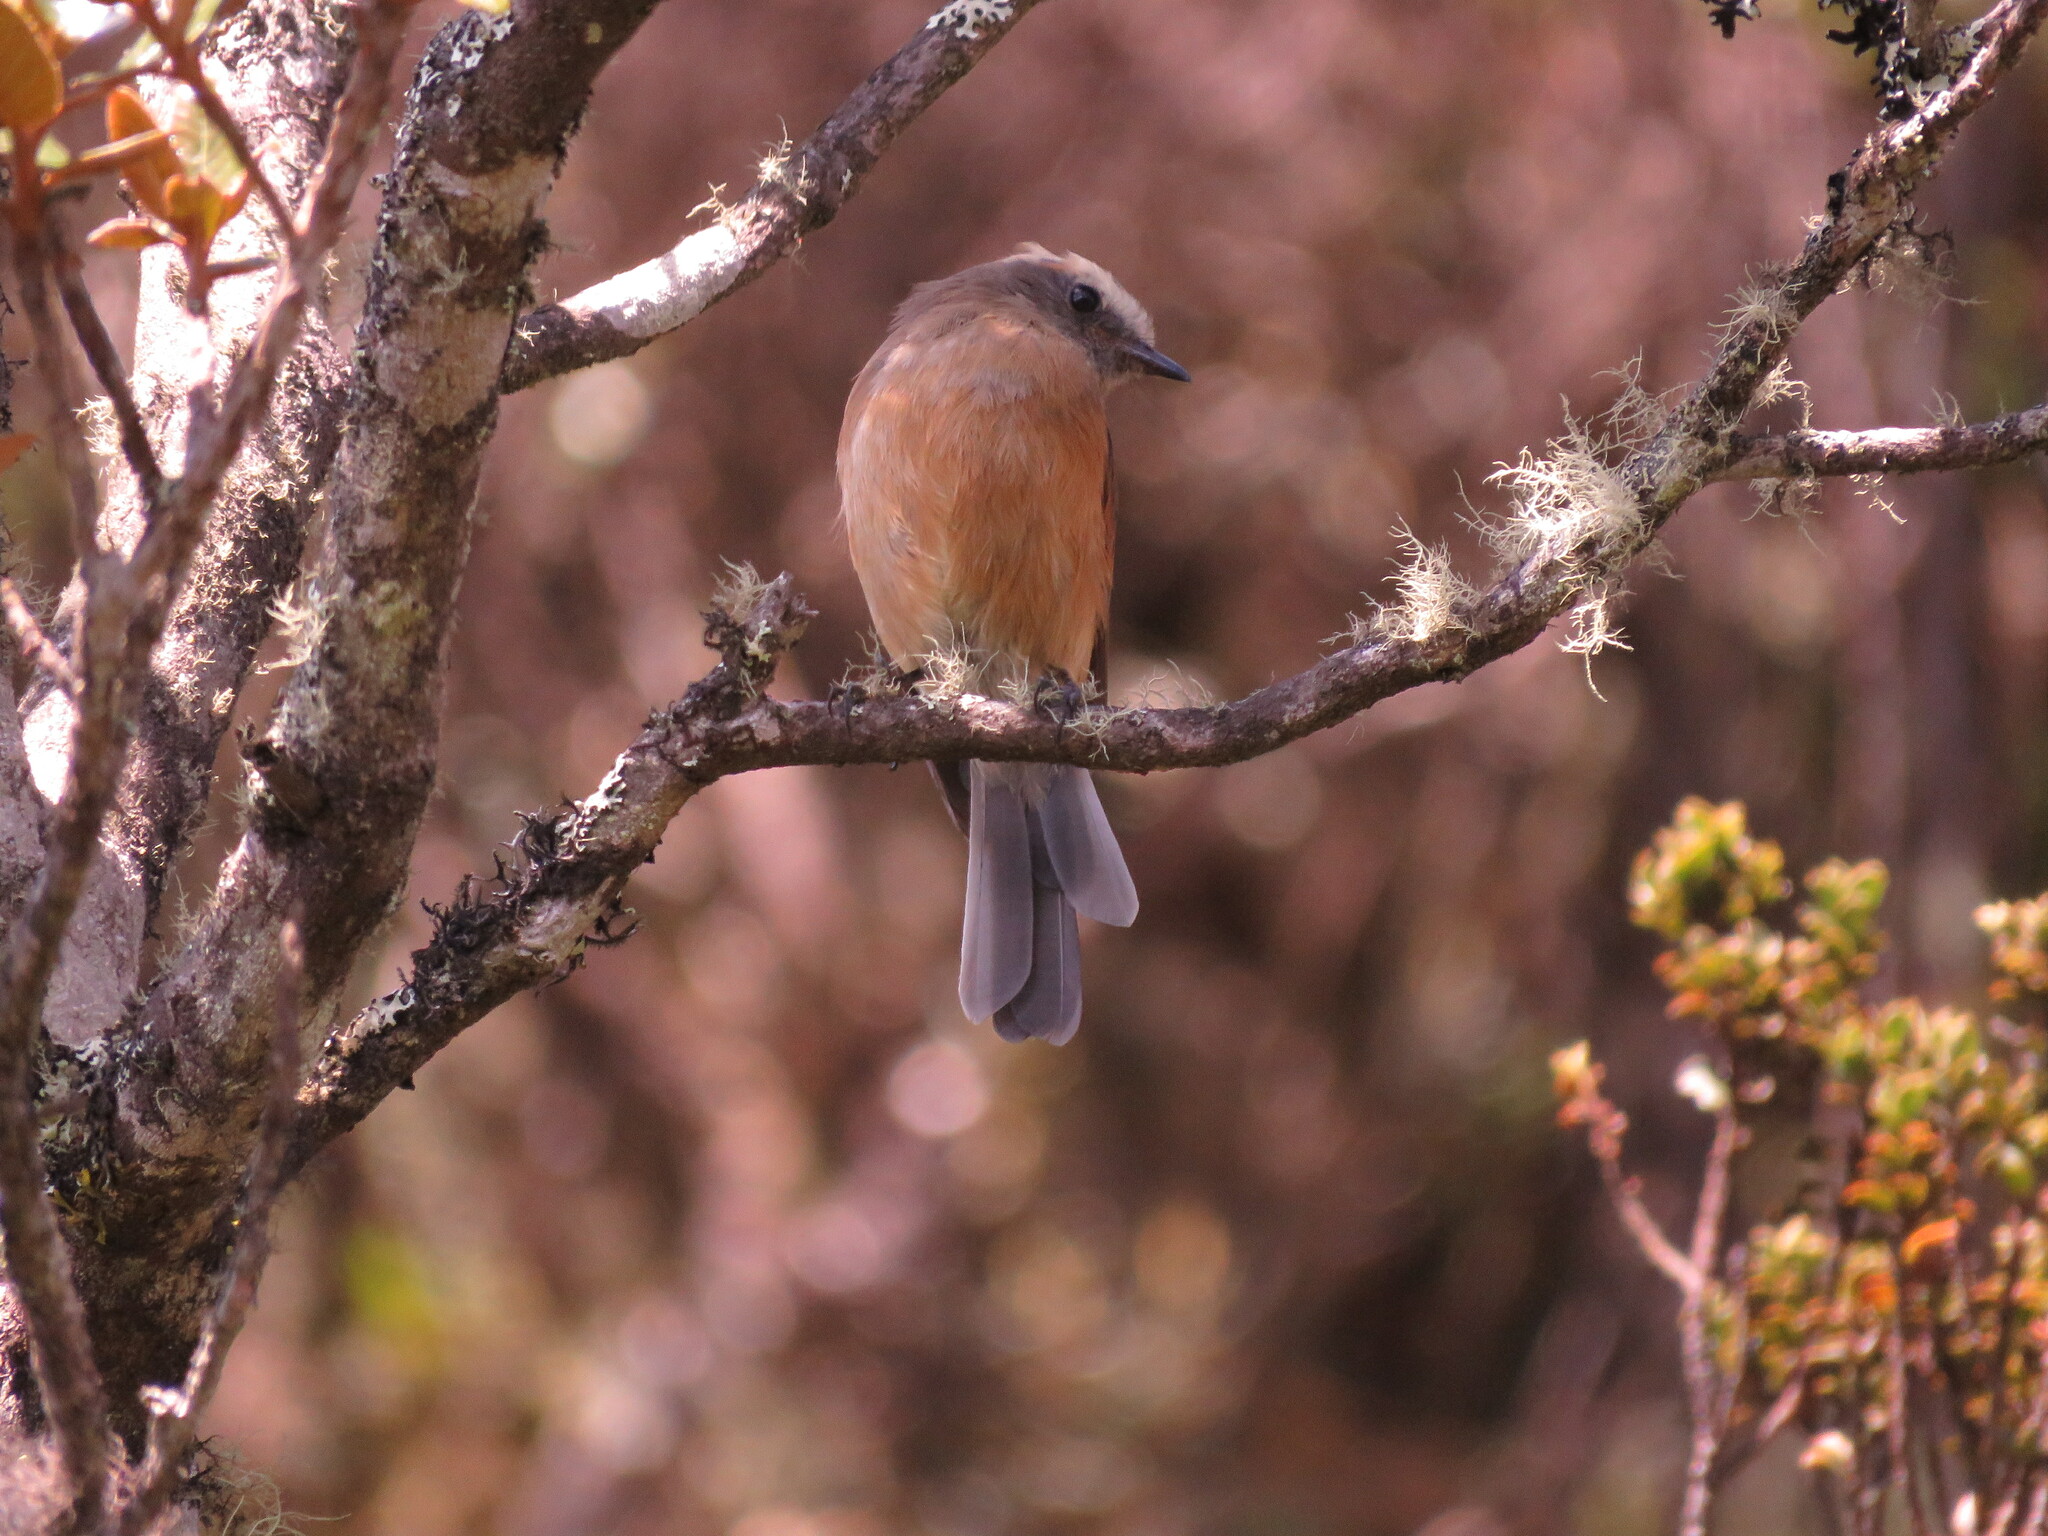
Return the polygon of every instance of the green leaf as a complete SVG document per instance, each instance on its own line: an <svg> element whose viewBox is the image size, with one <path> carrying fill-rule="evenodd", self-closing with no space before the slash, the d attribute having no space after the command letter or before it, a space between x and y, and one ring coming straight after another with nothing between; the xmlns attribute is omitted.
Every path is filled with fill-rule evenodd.
<svg viewBox="0 0 2048 1536"><path fill-rule="evenodd" d="M241 180L244 168L232 145L196 99L189 97L180 103L171 128L173 145L188 175L208 183L223 193L232 188Z"/></svg>

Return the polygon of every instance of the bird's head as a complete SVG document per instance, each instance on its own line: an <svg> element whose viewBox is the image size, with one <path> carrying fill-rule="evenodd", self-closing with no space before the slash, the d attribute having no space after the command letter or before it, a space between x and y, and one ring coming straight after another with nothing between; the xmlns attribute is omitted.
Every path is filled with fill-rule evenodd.
<svg viewBox="0 0 2048 1536"><path fill-rule="evenodd" d="M1184 382L1190 381L1188 371L1156 348L1152 321L1142 306L1103 267L1076 254L1057 255L1036 243L1025 243L1003 261L991 264L992 276L1084 348L1107 386L1134 375L1149 374Z"/></svg>

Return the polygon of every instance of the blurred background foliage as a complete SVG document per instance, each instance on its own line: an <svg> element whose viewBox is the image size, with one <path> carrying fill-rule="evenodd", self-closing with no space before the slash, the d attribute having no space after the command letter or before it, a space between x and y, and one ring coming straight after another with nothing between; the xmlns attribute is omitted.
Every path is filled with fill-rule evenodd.
<svg viewBox="0 0 2048 1536"><path fill-rule="evenodd" d="M1671 1026L1623 897L1628 858L1686 792L1740 799L1793 863L1879 856L1895 875L1882 987L1981 1002L1977 901L2048 886L2048 480L2022 469L1823 494L1818 516L1766 517L1735 487L1700 496L1626 608L1629 644L1585 666L1548 643L1253 764L1106 785L1146 906L1134 930L1087 935L1089 1016L1071 1048L1004 1047L959 1019L953 993L963 851L922 771L777 771L721 783L687 808L632 892L638 936L478 1026L312 1170L283 1213L279 1252L208 1428L302 1509L355 1536L703 1532L733 1536L1645 1533L1669 1526L1683 1446L1669 1294L1612 1224L1587 1157L1553 1126L1545 1054L1590 1035L1656 1212L1682 1219L1708 1127L1667 1085L1695 1043ZM815 696L859 656L866 619L836 526L831 454L845 390L910 285L1035 240L1102 260L1146 302L1194 385L1132 388L1115 408L1123 490L1111 692L1233 695L1305 664L1388 581L1400 522L1476 561L1461 515L1493 466L1610 397L1633 356L1653 390L1691 379L1745 270L1787 255L1871 116L1867 64L1822 41L1827 18L1783 0L1725 42L1693 0L1057 0L916 126L837 223L758 285L637 358L507 401L456 637L441 794L416 859L415 894L440 900L534 809L591 789L642 718L706 666L697 616L726 558L792 571L823 613L779 687ZM544 297L664 249L714 183L736 195L785 132L803 133L923 20L916 0L681 0L660 10L603 82L553 203ZM2048 379L2048 70L2037 56L1969 130L1923 207L1957 239L1953 303L1861 292L1826 306L1793 348L1817 426L1921 423L1948 397L1973 416L2037 401ZM1759 1461L1723 1506L1731 1530L1806 1529L1791 1455ZM6 480L8 516L29 553L60 548L36 454ZM414 907L361 987L381 990L425 932ZM196 898L233 824L223 797L217 831L180 874ZM94 258L115 315L131 262Z"/></svg>

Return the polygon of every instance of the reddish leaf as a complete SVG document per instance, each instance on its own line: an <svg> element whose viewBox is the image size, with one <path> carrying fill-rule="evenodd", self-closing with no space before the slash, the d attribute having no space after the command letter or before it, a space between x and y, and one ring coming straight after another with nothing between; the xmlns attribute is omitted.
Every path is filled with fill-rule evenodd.
<svg viewBox="0 0 2048 1536"><path fill-rule="evenodd" d="M0 123L21 137L37 135L61 110L63 103L63 81L57 64L29 21L13 5L0 3Z"/></svg>
<svg viewBox="0 0 2048 1536"><path fill-rule="evenodd" d="M166 181L181 172L180 163L166 136L147 153L123 167L123 176L132 194L146 210L160 219L170 220L165 190ZM151 134L164 133L138 95L128 87L119 87L108 94L105 111L109 139L123 142Z"/></svg>
<svg viewBox="0 0 2048 1536"><path fill-rule="evenodd" d="M122 171L136 163L152 159L156 151L168 144L170 136L161 130L150 130L85 151L63 167L47 175L45 181L52 185L96 175Z"/></svg>
<svg viewBox="0 0 2048 1536"><path fill-rule="evenodd" d="M109 221L92 231L87 237L87 244L99 249L141 249L167 240L168 236L150 220L122 218Z"/></svg>

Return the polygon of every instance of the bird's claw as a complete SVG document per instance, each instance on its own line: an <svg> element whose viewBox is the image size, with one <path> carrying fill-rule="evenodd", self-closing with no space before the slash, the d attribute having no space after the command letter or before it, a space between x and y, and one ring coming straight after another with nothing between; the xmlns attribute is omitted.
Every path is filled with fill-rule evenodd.
<svg viewBox="0 0 2048 1536"><path fill-rule="evenodd" d="M1086 695L1079 683L1063 670L1055 669L1039 678L1033 699L1036 707L1063 726L1071 724L1086 708Z"/></svg>

